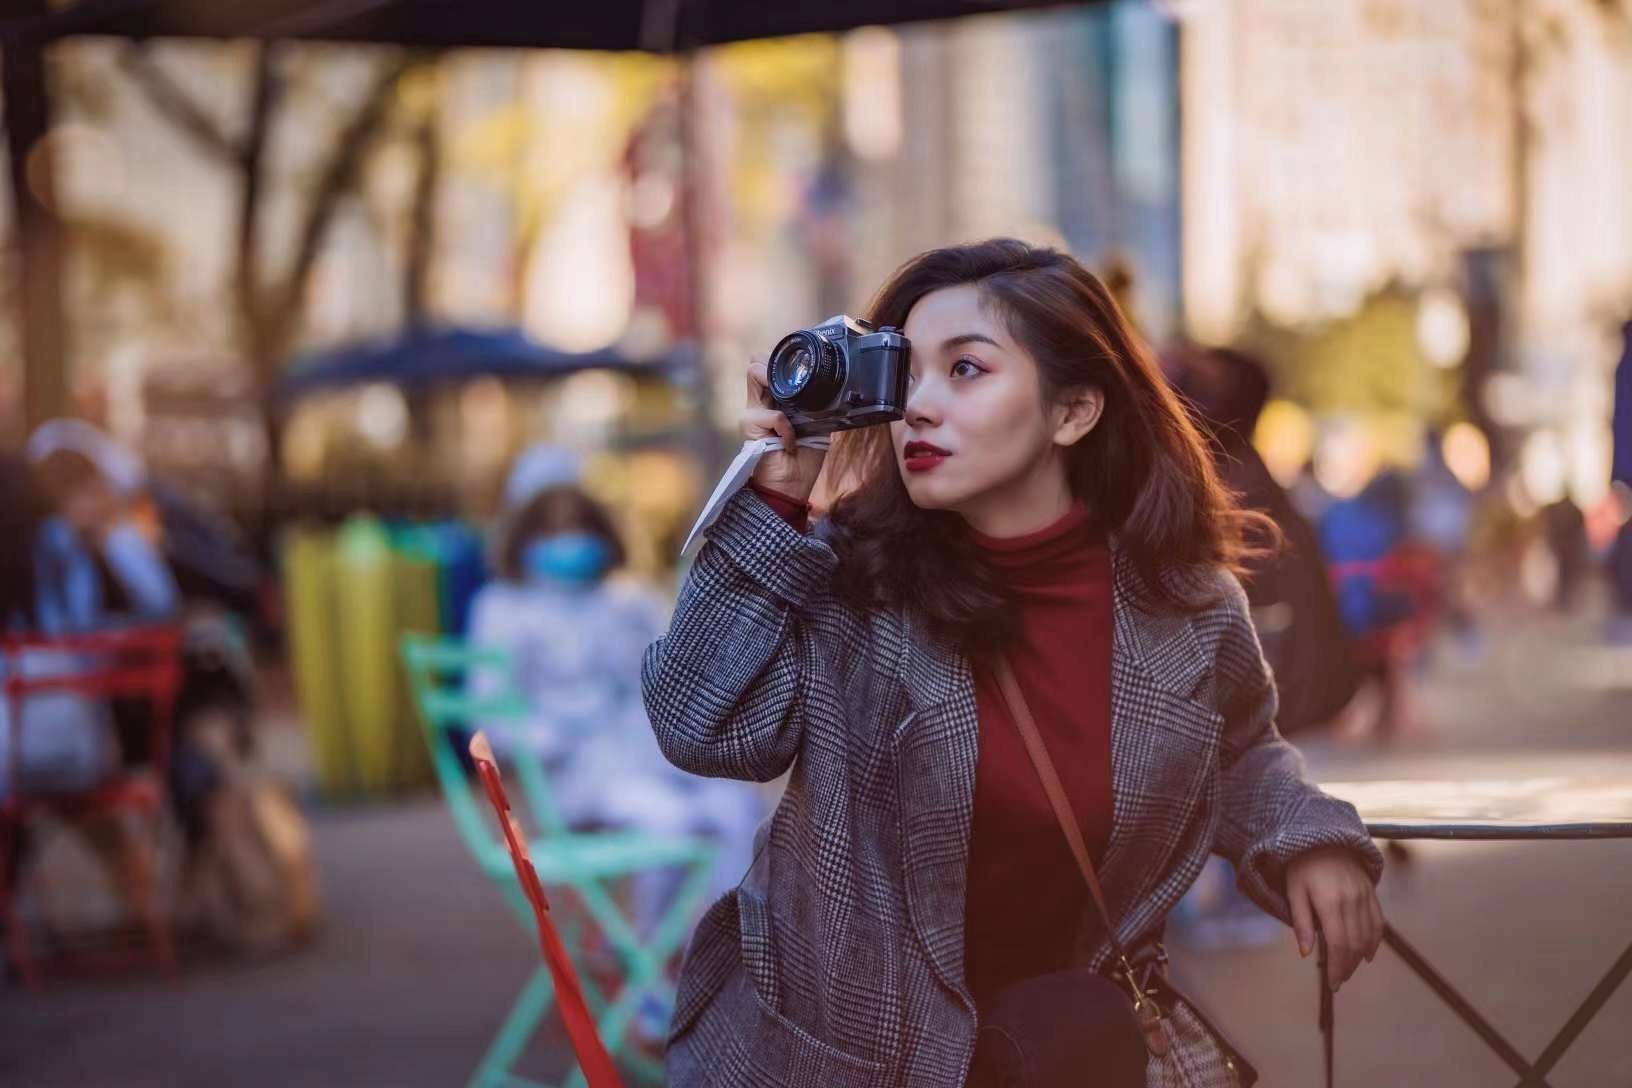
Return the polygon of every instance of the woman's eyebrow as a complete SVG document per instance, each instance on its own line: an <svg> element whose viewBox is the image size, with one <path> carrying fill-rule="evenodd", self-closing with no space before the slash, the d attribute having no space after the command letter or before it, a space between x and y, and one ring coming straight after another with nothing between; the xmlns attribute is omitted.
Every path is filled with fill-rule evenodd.
<svg viewBox="0 0 1632 1088"><path fill-rule="evenodd" d="M980 333L970 332L953 336L943 341L940 350L944 352L948 352L958 347L971 343L982 343L1001 348L1000 344L988 336Z"/></svg>

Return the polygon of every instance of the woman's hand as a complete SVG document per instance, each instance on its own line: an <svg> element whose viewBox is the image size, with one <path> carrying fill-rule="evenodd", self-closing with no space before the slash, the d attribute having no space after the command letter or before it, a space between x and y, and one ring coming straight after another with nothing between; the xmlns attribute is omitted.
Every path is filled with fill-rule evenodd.
<svg viewBox="0 0 1632 1088"><path fill-rule="evenodd" d="M1362 960L1371 961L1382 939L1384 917L1370 877L1361 862L1346 848L1325 846L1296 856L1287 866L1286 889L1301 955L1307 956L1316 945L1316 922L1328 946L1327 983L1334 992L1352 975Z"/></svg>
<svg viewBox="0 0 1632 1088"><path fill-rule="evenodd" d="M766 363L754 359L747 371L747 405L740 421L744 439L755 440L772 435L781 437L784 448L767 452L755 468L753 479L762 486L806 502L814 488L826 454L826 450L797 446L792 424L785 415L774 407L770 396Z"/></svg>

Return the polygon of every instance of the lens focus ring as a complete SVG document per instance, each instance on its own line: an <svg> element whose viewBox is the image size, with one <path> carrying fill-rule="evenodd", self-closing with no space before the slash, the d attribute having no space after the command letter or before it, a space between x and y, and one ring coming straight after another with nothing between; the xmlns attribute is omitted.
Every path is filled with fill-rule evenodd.
<svg viewBox="0 0 1632 1088"><path fill-rule="evenodd" d="M818 409L826 406L836 394L842 382L838 352L835 346L814 332L803 330L791 334L778 343L768 360L767 371L771 394L775 400L794 404L801 408Z"/></svg>

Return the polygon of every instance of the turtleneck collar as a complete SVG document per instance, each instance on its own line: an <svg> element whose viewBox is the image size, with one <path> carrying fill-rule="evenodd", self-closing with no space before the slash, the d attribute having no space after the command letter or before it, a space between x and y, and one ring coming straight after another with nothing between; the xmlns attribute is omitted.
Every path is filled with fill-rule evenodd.
<svg viewBox="0 0 1632 1088"><path fill-rule="evenodd" d="M1096 562L1106 546L1105 534L1083 500L1077 498L1064 515L1048 526L1022 536L1002 538L988 536L968 527L965 531L981 557L998 576L1012 585L1055 584L1085 564Z"/></svg>

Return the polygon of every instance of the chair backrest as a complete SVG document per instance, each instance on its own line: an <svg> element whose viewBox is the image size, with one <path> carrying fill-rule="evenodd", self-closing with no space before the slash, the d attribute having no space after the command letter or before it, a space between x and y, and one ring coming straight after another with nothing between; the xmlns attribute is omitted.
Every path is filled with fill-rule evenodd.
<svg viewBox="0 0 1632 1088"><path fill-rule="evenodd" d="M413 697L423 725L436 774L456 824L474 854L483 855L499 845L457 747L465 734L483 727L502 738L505 723L524 723L532 711L515 683L512 656L500 648L474 646L456 638L409 633L402 637L401 650ZM566 831L538 759L527 758L525 748L502 758L521 786L522 799L545 836ZM470 681L479 674L483 677L478 691Z"/></svg>
<svg viewBox="0 0 1632 1088"><path fill-rule="evenodd" d="M131 698L147 700L153 712L148 720L150 756L161 785L167 779L174 708L182 678L181 655L182 632L180 626L166 624L115 628L65 635L30 632L0 632L0 653L3 657L4 690L10 730L9 798L22 798L20 778L24 701L32 695L64 691L92 699ZM36 662L44 655L62 659L61 667L40 671L25 662Z"/></svg>

